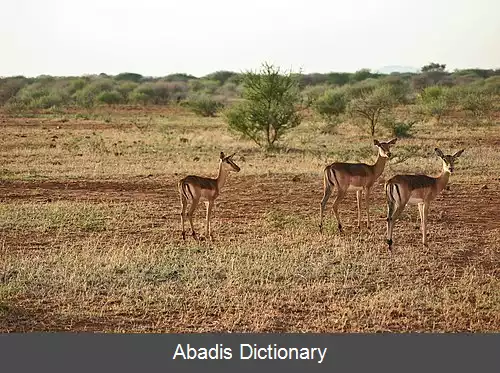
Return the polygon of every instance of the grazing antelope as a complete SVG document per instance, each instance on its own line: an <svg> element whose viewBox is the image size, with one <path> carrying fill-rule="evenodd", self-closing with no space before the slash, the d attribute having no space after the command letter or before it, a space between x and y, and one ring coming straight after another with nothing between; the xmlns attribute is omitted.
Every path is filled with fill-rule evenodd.
<svg viewBox="0 0 500 373"><path fill-rule="evenodd" d="M367 221L367 228L370 228L369 202L371 189L376 181L383 172L387 159L391 156L390 147L396 143L397 138L387 142L380 142L374 139L374 144L378 149L378 156L375 164L371 165L363 163L345 163L337 162L325 167L323 181L324 185L323 189L324 193L320 206L320 232L322 232L323 218L325 208L334 186L337 188L337 194L333 204L333 208L338 224L339 232L342 232L342 225L339 217L338 206L345 196L348 190L355 190L357 198L358 218L358 228L361 228L361 200L362 192L365 191L365 198Z"/></svg>
<svg viewBox="0 0 500 373"><path fill-rule="evenodd" d="M214 203L226 181L228 175L230 171L239 172L241 168L233 162L232 158L234 154L226 157L222 151L220 155L218 175L216 179L191 175L181 179L178 183L181 205L181 215L182 237L185 241L186 236L185 227L185 218L188 201L191 201L191 206L188 212L189 220L192 232L192 236L196 238L196 234L193 224L193 214L201 198L205 199L206 207L206 237L213 239L211 230L210 219Z"/></svg>
<svg viewBox="0 0 500 373"><path fill-rule="evenodd" d="M427 246L426 226L430 202L434 200L439 193L445 188L449 180L450 174L454 172L454 166L457 162L457 158L462 154L464 150L460 150L453 155L444 155L440 148L435 148L435 152L443 160L443 168L439 177L432 177L420 174L416 175L397 175L388 180L385 185L388 209L387 216L387 242L389 250L392 250L392 234L395 222L402 212L407 204L417 204L418 206L421 223L422 237L422 243Z"/></svg>

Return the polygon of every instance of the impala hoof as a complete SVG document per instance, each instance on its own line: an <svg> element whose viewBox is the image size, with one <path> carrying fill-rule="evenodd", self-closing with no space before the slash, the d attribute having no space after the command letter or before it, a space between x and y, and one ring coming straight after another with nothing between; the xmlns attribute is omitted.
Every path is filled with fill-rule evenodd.
<svg viewBox="0 0 500 373"><path fill-rule="evenodd" d="M388 250L391 251L392 251L392 247L393 241L392 239L387 239L386 241L388 245Z"/></svg>

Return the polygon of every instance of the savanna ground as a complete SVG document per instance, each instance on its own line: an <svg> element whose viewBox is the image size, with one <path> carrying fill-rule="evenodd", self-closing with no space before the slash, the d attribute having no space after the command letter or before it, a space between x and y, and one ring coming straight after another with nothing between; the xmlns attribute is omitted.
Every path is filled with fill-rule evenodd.
<svg viewBox="0 0 500 373"><path fill-rule="evenodd" d="M220 118L201 119L177 109L121 109L0 116L0 332L50 331L165 332L267 332L500 331L500 133L498 122L487 125L469 124L460 118L438 126L431 123L417 124L413 138L401 138L393 149L393 156L372 193L372 231L357 231L356 195L351 192L339 209L346 233L338 235L332 211L333 196L328 203L325 234L318 230L319 205L322 195L322 169L334 160L374 162L377 152L372 139L356 126L345 124L330 134L322 123L308 120L287 134L280 150L267 153L229 133ZM383 181L398 172L423 172L438 175L442 163L432 151L437 145L447 154L466 148L446 189L430 207L429 247L422 247L417 207L407 207L395 230L393 254L386 250ZM238 152L234 159L242 171L231 175L216 204L213 220L215 242L181 240L177 180L190 173L216 177L219 152ZM194 222L200 234L204 233L204 205L199 206ZM388 139L392 136L382 131L376 138Z"/></svg>

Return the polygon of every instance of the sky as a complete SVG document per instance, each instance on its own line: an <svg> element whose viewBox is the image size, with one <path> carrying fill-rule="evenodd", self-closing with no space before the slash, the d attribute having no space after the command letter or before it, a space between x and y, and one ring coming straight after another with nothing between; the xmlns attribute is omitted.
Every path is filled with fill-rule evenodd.
<svg viewBox="0 0 500 373"><path fill-rule="evenodd" d="M430 62L446 63L448 70L467 68L500 68L500 0L343 0L117 0L1 0L0 5L0 76L37 76L42 74L64 76L105 73L113 75L123 72L133 72L148 76L163 76L174 73L184 73L201 76L220 70L241 71L258 68L265 61L293 71L301 70L305 73L338 71L351 72L364 68L375 70L388 65L400 65L418 68Z"/></svg>

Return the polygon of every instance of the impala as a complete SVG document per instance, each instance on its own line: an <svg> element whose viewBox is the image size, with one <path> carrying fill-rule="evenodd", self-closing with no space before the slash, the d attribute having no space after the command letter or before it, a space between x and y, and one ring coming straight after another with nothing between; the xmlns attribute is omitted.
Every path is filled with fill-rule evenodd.
<svg viewBox="0 0 500 373"><path fill-rule="evenodd" d="M320 232L322 232L323 219L325 207L332 192L333 187L336 187L337 193L333 206L334 213L337 220L339 232L342 232L342 226L339 215L338 210L339 205L349 190L355 190L357 198L358 220L358 228L361 229L361 199L363 191L365 192L365 198L367 221L367 228L370 229L370 223L369 206L371 189L376 181L383 172L387 159L391 156L390 147L396 143L397 138L387 142L380 142L374 139L374 144L378 149L378 156L375 164L371 165L363 163L346 163L336 162L324 168L323 187L324 194L320 206Z"/></svg>
<svg viewBox="0 0 500 373"><path fill-rule="evenodd" d="M443 160L443 167L440 176L436 177L432 177L420 174L416 175L397 175L388 180L385 185L388 209L387 214L387 242L389 250L392 250L392 235L395 222L402 212L407 204L417 204L421 221L422 243L427 246L426 225L430 204L436 197L446 186L449 180L450 174L454 172L454 166L457 162L457 158L465 151L461 150L452 155L444 155L440 148L435 148L435 152Z"/></svg>
<svg viewBox="0 0 500 373"><path fill-rule="evenodd" d="M182 237L184 241L186 237L185 226L185 219L187 206L189 200L191 203L188 213L188 215L193 237L196 238L196 235L193 223L193 215L201 198L204 199L206 204L206 236L213 240L210 221L215 199L219 196L220 192L226 181L229 172L239 172L241 168L232 161L233 154L226 157L222 151L220 155L218 175L216 179L192 175L187 176L178 182L178 186L181 204L181 213Z"/></svg>

